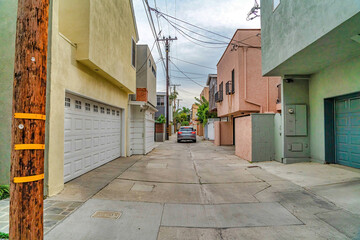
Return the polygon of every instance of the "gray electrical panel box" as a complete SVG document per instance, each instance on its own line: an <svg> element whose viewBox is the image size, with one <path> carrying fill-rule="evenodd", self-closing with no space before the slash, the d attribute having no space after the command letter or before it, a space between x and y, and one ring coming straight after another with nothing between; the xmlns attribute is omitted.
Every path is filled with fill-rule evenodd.
<svg viewBox="0 0 360 240"><path fill-rule="evenodd" d="M296 104L298 105L292 104L294 105L286 105L285 110L285 135L288 136L307 136L307 106L304 104Z"/></svg>

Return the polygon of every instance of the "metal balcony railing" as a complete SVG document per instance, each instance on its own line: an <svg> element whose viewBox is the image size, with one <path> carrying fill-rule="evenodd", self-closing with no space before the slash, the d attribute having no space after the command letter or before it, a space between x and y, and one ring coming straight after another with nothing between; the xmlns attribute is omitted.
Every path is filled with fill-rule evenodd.
<svg viewBox="0 0 360 240"><path fill-rule="evenodd" d="M219 102L223 101L223 96L222 92L219 91L215 93L215 102Z"/></svg>
<svg viewBox="0 0 360 240"><path fill-rule="evenodd" d="M225 90L226 95L230 95L234 93L234 89L232 87L232 82L230 81L228 81L225 86L226 89Z"/></svg>

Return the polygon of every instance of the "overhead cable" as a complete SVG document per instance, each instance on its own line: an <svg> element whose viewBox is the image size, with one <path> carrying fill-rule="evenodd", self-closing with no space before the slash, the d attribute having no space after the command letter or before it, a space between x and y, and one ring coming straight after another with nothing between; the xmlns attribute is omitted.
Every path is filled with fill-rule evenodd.
<svg viewBox="0 0 360 240"><path fill-rule="evenodd" d="M194 65L205 68L214 70L218 70L215 68L213 68L202 65L195 63L184 60L178 58L172 57L172 58L177 60L183 62Z"/></svg>

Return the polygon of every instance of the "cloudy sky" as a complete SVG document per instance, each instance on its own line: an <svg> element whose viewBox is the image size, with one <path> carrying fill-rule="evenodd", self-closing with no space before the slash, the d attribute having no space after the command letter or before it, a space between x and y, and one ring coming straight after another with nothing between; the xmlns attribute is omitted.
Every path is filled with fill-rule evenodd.
<svg viewBox="0 0 360 240"><path fill-rule="evenodd" d="M182 84L177 89L179 93L180 102L180 106L190 107L194 101L194 97L198 97L202 89L206 84L207 76L210 73L216 73L216 66L227 45L225 44L214 44L212 43L229 42L229 39L224 38L182 23L178 21L175 22L188 29L181 28L187 35L205 42L213 42L210 44L200 42L190 38L193 42L187 39L163 18L159 15L159 24L155 13L153 17L157 33L161 30L161 36L168 36L179 38L171 43L170 58L173 63L190 78L199 84L193 82L176 69L174 65L170 64L170 80L171 84ZM246 21L247 14L254 4L254 0L148 0L151 7L155 7L162 12L200 27L227 37L231 38L237 28L260 28L260 19L258 18L251 21ZM150 49L153 46L154 40L144 7L142 0L133 0L137 24L140 39L139 44L148 44ZM153 49L152 54L157 64L157 91L165 91L165 74L156 46ZM165 57L164 45L160 44L163 55ZM208 37L206 38L192 32L194 32ZM202 66L187 63L183 61L194 63Z"/></svg>

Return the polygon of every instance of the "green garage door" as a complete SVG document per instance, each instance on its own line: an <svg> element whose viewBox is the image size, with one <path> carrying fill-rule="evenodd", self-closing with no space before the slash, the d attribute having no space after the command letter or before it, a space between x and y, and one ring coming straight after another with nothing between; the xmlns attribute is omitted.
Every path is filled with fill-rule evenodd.
<svg viewBox="0 0 360 240"><path fill-rule="evenodd" d="M335 131L336 137L336 163L356 168L360 168L360 95L351 97L343 98L337 98L335 106L335 119L336 127Z"/></svg>

